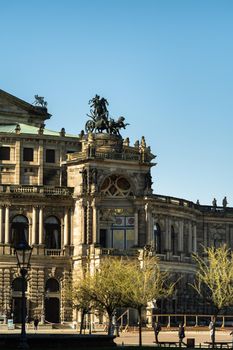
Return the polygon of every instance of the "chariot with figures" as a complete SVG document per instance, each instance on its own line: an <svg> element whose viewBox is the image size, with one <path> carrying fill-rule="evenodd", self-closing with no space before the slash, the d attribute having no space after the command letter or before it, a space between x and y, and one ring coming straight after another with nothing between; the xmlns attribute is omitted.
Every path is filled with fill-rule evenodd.
<svg viewBox="0 0 233 350"><path fill-rule="evenodd" d="M125 118L121 116L116 120L112 119L114 118L109 118L109 113L107 108L108 104L108 101L104 98L99 98L101 97L97 94L94 98L89 101L90 109L90 114L87 115L92 119L88 120L85 125L85 131L88 133L96 132L101 133L105 131L110 134L116 135L120 135L119 129L124 128L129 124L124 122Z"/></svg>

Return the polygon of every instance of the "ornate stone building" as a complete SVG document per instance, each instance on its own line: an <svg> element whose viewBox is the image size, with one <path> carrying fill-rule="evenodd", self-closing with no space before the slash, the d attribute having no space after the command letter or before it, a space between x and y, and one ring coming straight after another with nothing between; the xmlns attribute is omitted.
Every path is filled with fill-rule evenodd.
<svg viewBox="0 0 233 350"><path fill-rule="evenodd" d="M143 137L131 146L128 138L123 140L119 133L119 129L126 126L121 120L118 124L111 120L103 127L89 121L86 126L86 132L79 135L67 135L64 128L59 133L45 129L45 121L51 117L43 100L36 100L36 105L32 105L0 90L0 281L0 317L13 314L15 322L20 322L21 280L12 246L24 237L33 248L27 288L27 308L29 316L40 315L42 320L53 322L72 321L71 306L65 303L64 292L66 284L89 263L92 270L106 255L129 256L136 259L146 245L155 250L160 257L162 269L171 269L175 278L182 275L179 288L175 297L159 306L165 312L208 312L208 306L195 302L196 298L190 298L191 290L187 290L188 282L192 281L195 268L191 258L192 252L201 252L201 246L219 245L224 241L233 249L233 208L199 205L187 200L152 194L151 168L155 158Z"/></svg>

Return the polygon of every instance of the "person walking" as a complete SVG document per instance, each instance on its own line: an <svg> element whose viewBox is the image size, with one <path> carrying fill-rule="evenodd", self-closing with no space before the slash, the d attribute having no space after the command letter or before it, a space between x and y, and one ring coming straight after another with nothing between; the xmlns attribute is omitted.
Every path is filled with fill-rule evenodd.
<svg viewBox="0 0 233 350"><path fill-rule="evenodd" d="M232 337L232 350L233 348L233 331L231 331L230 334Z"/></svg>
<svg viewBox="0 0 233 350"><path fill-rule="evenodd" d="M213 346L214 346L215 340L215 318L214 315L211 319L210 324L209 322L210 337L210 341L211 341Z"/></svg>
<svg viewBox="0 0 233 350"><path fill-rule="evenodd" d="M181 323L180 322L178 331L179 343L179 347L181 347L182 343L184 344L183 340L185 337L185 331L183 323Z"/></svg>
<svg viewBox="0 0 233 350"><path fill-rule="evenodd" d="M38 328L39 320L37 316L35 317L33 323L34 321L34 330L37 330Z"/></svg>
<svg viewBox="0 0 233 350"><path fill-rule="evenodd" d="M155 337L155 343L158 344L159 342L158 337L159 333L161 330L161 326L159 322L153 322L153 326Z"/></svg>

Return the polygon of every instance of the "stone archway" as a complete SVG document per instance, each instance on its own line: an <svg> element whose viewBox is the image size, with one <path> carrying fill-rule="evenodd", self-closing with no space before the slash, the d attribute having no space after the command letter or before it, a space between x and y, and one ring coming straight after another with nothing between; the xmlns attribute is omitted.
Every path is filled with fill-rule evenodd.
<svg viewBox="0 0 233 350"><path fill-rule="evenodd" d="M28 225L28 220L25 216L21 215L17 215L12 219L11 226L11 242L13 246L17 245L20 242L24 241L28 242L28 229L29 223Z"/></svg>
<svg viewBox="0 0 233 350"><path fill-rule="evenodd" d="M23 279L20 277L18 277L14 279L12 283L12 307L14 323L21 323L22 321L22 287ZM27 282L24 281L25 285L25 291L27 291ZM26 304L27 306L27 302L26 300ZM26 313L27 315L27 310Z"/></svg>
<svg viewBox="0 0 233 350"><path fill-rule="evenodd" d="M60 286L58 281L54 278L49 278L46 283L46 284L45 288L47 297L45 299L45 320L48 322L55 323L59 323L60 321Z"/></svg>
<svg viewBox="0 0 233 350"><path fill-rule="evenodd" d="M47 218L46 219L44 223L45 235L45 243L46 249L61 249L61 230L60 221L55 216L51 216Z"/></svg>

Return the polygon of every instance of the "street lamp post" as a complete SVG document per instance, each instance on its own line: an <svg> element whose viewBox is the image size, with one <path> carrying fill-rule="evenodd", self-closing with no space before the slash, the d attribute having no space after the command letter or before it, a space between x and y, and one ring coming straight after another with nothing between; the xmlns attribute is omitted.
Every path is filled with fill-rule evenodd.
<svg viewBox="0 0 233 350"><path fill-rule="evenodd" d="M41 308L41 324L45 324L45 300L49 298L49 289L46 290L42 292Z"/></svg>
<svg viewBox="0 0 233 350"><path fill-rule="evenodd" d="M22 295L21 322L21 333L20 340L19 349L29 349L29 346L27 342L26 329L25 325L26 321L26 299L25 295L26 287L26 277L28 270L30 266L30 262L32 251L33 248L29 246L27 242L25 240L20 242L14 247L14 251L16 255L17 260L17 264L20 270L20 272L22 279Z"/></svg>

